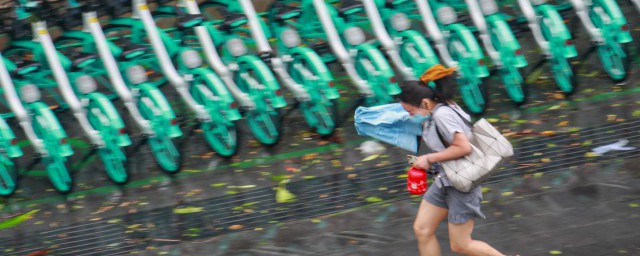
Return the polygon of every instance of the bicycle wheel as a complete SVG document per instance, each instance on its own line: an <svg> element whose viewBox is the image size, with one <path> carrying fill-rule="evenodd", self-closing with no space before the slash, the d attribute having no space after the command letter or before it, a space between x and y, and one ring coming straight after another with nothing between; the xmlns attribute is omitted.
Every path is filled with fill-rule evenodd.
<svg viewBox="0 0 640 256"><path fill-rule="evenodd" d="M208 143L214 151L216 151L220 156L225 157L230 157L236 154L238 147L238 138L237 127L234 123L230 122L226 124L222 122L212 121L210 122L205 122L200 125L200 129L201 129Z"/></svg>
<svg viewBox="0 0 640 256"><path fill-rule="evenodd" d="M105 143L104 147L98 149L98 154L103 164L108 177L110 180L117 184L125 184L129 178L129 173L127 160L120 146L118 146L115 138L108 136L112 128L108 127L109 124L101 123L105 118L103 114L98 107L90 108L88 112L88 119L93 128L100 132Z"/></svg>
<svg viewBox="0 0 640 256"><path fill-rule="evenodd" d="M598 51L601 63L606 72L611 79L615 82L621 82L625 80L628 76L630 69L631 65L631 59L629 54L629 50L627 45L621 45L617 42L613 42L598 46Z"/></svg>
<svg viewBox="0 0 640 256"><path fill-rule="evenodd" d="M73 180L70 173L67 158L61 155L58 151L61 146L61 141L46 130L47 124L42 124L37 115L33 123L34 131L37 137L43 139L45 147L48 152L48 156L43 159L43 163L46 167L48 176L54 187L58 191L64 194L71 192L73 184Z"/></svg>
<svg viewBox="0 0 640 256"><path fill-rule="evenodd" d="M575 75L574 68L568 60L562 56L553 56L551 59L551 69L555 80L560 90L567 96L568 96L574 93L577 85L577 80Z"/></svg>
<svg viewBox="0 0 640 256"><path fill-rule="evenodd" d="M180 154L171 138L165 133L166 126L169 125L167 120L161 116L158 116L153 113L155 106L149 106L147 102L151 102L151 100L146 101L144 100L139 100L139 107L141 115L147 120L151 120L155 135L147 139L154 157L161 169L171 174L177 173L180 169L182 163Z"/></svg>
<svg viewBox="0 0 640 256"><path fill-rule="evenodd" d="M280 128L281 130L280 116L279 111L272 109L264 110L260 110L256 109L251 111L247 114L246 120L251 131L255 138L261 143L266 146L272 146L278 143L280 139L281 135Z"/></svg>
<svg viewBox="0 0 640 256"><path fill-rule="evenodd" d="M336 127L335 123L334 118L329 110L327 105L317 102L310 101L308 102L301 102L302 106L301 110L303 113L308 123L314 128L316 132L322 136L327 136L331 135L334 131ZM329 108L333 103L328 100Z"/></svg>
<svg viewBox="0 0 640 256"><path fill-rule="evenodd" d="M314 85L315 81L306 78L305 74L302 73L312 74L319 78L319 75L313 73L313 69L308 67L308 62L301 58L296 58L293 63L294 64L289 65L289 72L294 80L305 87L306 91L310 94L311 100L306 102L301 102L301 107L300 109L307 122L316 132L322 136L327 136L332 134L336 126L336 118L334 109L336 103L329 99L321 92L322 88ZM293 66L297 64L302 65L297 68Z"/></svg>
<svg viewBox="0 0 640 256"><path fill-rule="evenodd" d="M511 65L505 65L497 70L500 74L507 94L512 101L514 103L518 106L525 104L527 100L528 90L528 86L525 84L519 69Z"/></svg>
<svg viewBox="0 0 640 256"><path fill-rule="evenodd" d="M16 165L12 162L10 158L3 154L0 154L0 196L8 196L12 195L15 191L17 186L17 169Z"/></svg>
<svg viewBox="0 0 640 256"><path fill-rule="evenodd" d="M605 43L597 47L600 61L605 71L614 82L622 82L628 77L631 61L627 44L622 45L616 40L616 36L612 35L603 35L605 38ZM603 20L611 18L607 16L602 17L601 14L591 10L589 15L594 25L602 31L605 26L607 26Z"/></svg>
<svg viewBox="0 0 640 256"><path fill-rule="evenodd" d="M71 176L69 171L69 167L70 167L66 158L61 156L50 156L45 158L43 163L48 167L46 167L49 178L53 185L55 189L61 193L66 194L71 192L73 185L73 180Z"/></svg>

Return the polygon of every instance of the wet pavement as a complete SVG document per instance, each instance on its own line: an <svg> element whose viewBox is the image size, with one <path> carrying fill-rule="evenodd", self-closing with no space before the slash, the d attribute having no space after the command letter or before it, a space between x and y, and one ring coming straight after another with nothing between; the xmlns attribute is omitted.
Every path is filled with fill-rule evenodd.
<svg viewBox="0 0 640 256"><path fill-rule="evenodd" d="M390 147L380 156L366 158L357 149L365 139L355 134L351 119L347 119L332 138L322 139L309 130L297 111L285 118L283 139L279 145L268 149L260 145L244 129L239 155L227 160L213 154L198 134L182 142L185 161L182 173L170 177L157 168L146 146L130 154L132 180L122 188L109 182L97 157L84 157L88 148L85 138L75 137L70 141L76 151L73 161L77 181L75 191L67 196L58 195L52 188L41 165L28 172L23 171L19 191L12 197L0 200L0 217L40 209L33 218L12 229L0 230L0 255L26 255L35 251L50 250L48 255L107 255L129 253L148 255L417 255L417 249L411 227L419 198L410 196L404 189L404 151ZM531 73L530 103L518 110L508 101L497 77L487 79L491 92L491 107L484 116L499 127L514 143L517 155L485 186L483 207L487 220L479 221L474 235L508 254L533 255L640 255L640 221L639 150L609 152L597 157L588 153L594 148L626 138L631 146L640 147L640 100L638 54L634 54L634 68L627 84L613 85L601 71L596 54L579 64L579 91L568 100L555 91L555 85L547 70ZM343 97L339 107L342 114L350 116L349 107L356 95L344 75L336 73ZM540 57L527 31L520 39L531 66ZM633 9L626 8L625 12L634 28L634 38L639 39L640 21ZM71 136L78 133L70 116L61 115L61 120ZM444 224L438 232L445 255L449 255L446 228ZM582 54L590 44L579 32L576 44ZM185 107L177 100L173 100L178 112ZM23 156L20 165L27 166L31 160ZM284 201L288 192L296 198Z"/></svg>

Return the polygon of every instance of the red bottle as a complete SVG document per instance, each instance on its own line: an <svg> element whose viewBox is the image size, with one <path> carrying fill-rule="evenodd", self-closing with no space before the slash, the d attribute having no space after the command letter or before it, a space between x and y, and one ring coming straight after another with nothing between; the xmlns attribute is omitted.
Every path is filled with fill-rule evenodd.
<svg viewBox="0 0 640 256"><path fill-rule="evenodd" d="M418 195L424 194L427 190L428 185L427 182L427 174L425 170L414 167L412 167L408 170L407 177L407 189L411 194Z"/></svg>

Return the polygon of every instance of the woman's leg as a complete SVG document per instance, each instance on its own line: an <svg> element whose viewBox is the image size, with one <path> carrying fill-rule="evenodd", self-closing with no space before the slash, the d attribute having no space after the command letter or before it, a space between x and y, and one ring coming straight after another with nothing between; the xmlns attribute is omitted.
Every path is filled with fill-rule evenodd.
<svg viewBox="0 0 640 256"><path fill-rule="evenodd" d="M479 255L498 256L502 256L504 255L486 243L478 240L473 240L471 237L475 222L474 220L470 220L465 223L461 224L457 224L449 223L448 227L449 229L450 242L452 251L459 254L470 255Z"/></svg>
<svg viewBox="0 0 640 256"><path fill-rule="evenodd" d="M420 255L425 256L437 256L441 255L440 248L437 238L435 236L435 231L440 223L445 219L448 213L448 209L436 206L422 199L414 224L414 230L418 243Z"/></svg>

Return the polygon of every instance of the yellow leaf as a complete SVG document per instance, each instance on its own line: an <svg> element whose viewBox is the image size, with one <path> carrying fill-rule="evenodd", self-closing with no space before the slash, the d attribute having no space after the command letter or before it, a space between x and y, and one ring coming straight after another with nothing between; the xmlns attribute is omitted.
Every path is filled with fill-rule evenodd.
<svg viewBox="0 0 640 256"><path fill-rule="evenodd" d="M556 126L562 126L560 127L567 126L569 123L569 121L562 121Z"/></svg>
<svg viewBox="0 0 640 256"><path fill-rule="evenodd" d="M40 210L33 210L28 212L8 219L1 222L0 223L0 229L5 229L13 227L20 224L28 219L33 215L39 211Z"/></svg>
<svg viewBox="0 0 640 256"><path fill-rule="evenodd" d="M174 213L177 214L188 214L193 213L200 212L204 211L203 207L187 207L183 208L180 208L174 209Z"/></svg>
<svg viewBox="0 0 640 256"><path fill-rule="evenodd" d="M362 160L363 161L370 161L375 159L379 157L381 155L377 154L375 154L370 156L369 156Z"/></svg>
<svg viewBox="0 0 640 256"><path fill-rule="evenodd" d="M536 172L538 173L534 173L533 176L537 178L542 177L544 173L540 172Z"/></svg>
<svg viewBox="0 0 640 256"><path fill-rule="evenodd" d="M503 191L502 196L504 196L504 197L513 195L513 192L511 191L506 191L508 192L504 192Z"/></svg>
<svg viewBox="0 0 640 256"><path fill-rule="evenodd" d="M562 252L557 250L552 250L548 252L553 255L557 255L562 254Z"/></svg>
<svg viewBox="0 0 640 256"><path fill-rule="evenodd" d="M551 162L551 159L547 158L543 158L539 160L543 163L547 163Z"/></svg>
<svg viewBox="0 0 640 256"><path fill-rule="evenodd" d="M483 195L485 193L489 193L487 192L491 191L491 189L485 186L483 188L482 186L482 191Z"/></svg>
<svg viewBox="0 0 640 256"><path fill-rule="evenodd" d="M486 120L491 123L494 123L499 122L499 119L495 118L487 118Z"/></svg>
<svg viewBox="0 0 640 256"><path fill-rule="evenodd" d="M636 203L629 203L629 206L633 208L638 208L640 205Z"/></svg>

